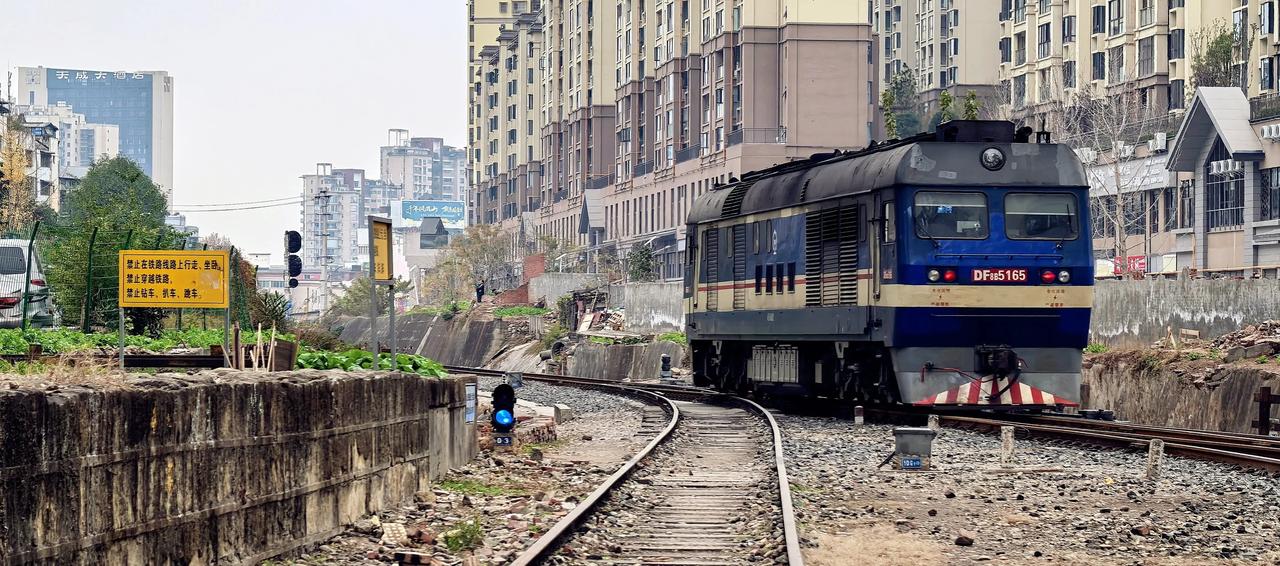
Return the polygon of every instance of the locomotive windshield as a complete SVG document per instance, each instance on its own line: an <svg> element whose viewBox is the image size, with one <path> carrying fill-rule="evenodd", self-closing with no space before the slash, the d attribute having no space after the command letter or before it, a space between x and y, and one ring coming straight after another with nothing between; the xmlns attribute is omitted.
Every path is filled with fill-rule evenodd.
<svg viewBox="0 0 1280 566"><path fill-rule="evenodd" d="M1063 193L1010 193L1004 198L1006 235L1010 239L1075 240L1079 235L1075 195Z"/></svg>
<svg viewBox="0 0 1280 566"><path fill-rule="evenodd" d="M928 239L984 239L988 236L986 195L976 192L939 192L928 191L916 193L913 209L915 231L918 237Z"/></svg>

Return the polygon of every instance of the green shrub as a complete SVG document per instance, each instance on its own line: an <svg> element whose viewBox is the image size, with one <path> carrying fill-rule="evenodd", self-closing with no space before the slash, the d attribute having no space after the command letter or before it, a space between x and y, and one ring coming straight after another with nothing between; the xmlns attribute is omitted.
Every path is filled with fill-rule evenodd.
<svg viewBox="0 0 1280 566"><path fill-rule="evenodd" d="M596 336L589 336L589 342L594 344L607 345L612 345L616 343L612 338Z"/></svg>
<svg viewBox="0 0 1280 566"><path fill-rule="evenodd" d="M335 369L350 371L365 369L373 369L373 352L359 349L352 349L342 352L334 352L315 350L304 347L298 358L297 364L299 368L328 370ZM448 374L440 363L425 357L407 354L396 354L395 370L408 373L413 373L427 377L443 378ZM377 370L393 370L392 361L390 355L379 355Z"/></svg>
<svg viewBox="0 0 1280 566"><path fill-rule="evenodd" d="M311 323L297 324L295 334L300 344L313 349L335 351L350 349L349 345L341 341L339 334L322 325Z"/></svg>
<svg viewBox="0 0 1280 566"><path fill-rule="evenodd" d="M40 344L45 354L59 354L103 348L113 349L118 347L119 340L116 332L104 332L85 334L77 330L60 329L30 329L25 332L18 329L0 329L0 354L26 354L30 344ZM170 329L161 332L158 337L126 335L125 345L152 351L162 352L177 348L206 348L224 343L222 329L188 329L184 330ZM242 343L249 344L257 341L257 332L242 332ZM277 331L276 338L295 342L295 336ZM264 342L270 339L270 331L264 331L262 338Z"/></svg>
<svg viewBox="0 0 1280 566"><path fill-rule="evenodd" d="M555 342L569 333L564 327L559 324L552 324L544 330L540 345L542 349L550 349Z"/></svg>
<svg viewBox="0 0 1280 566"><path fill-rule="evenodd" d="M548 312L546 308L527 306L509 306L495 309L494 316L500 318L522 316L541 316Z"/></svg>
<svg viewBox="0 0 1280 566"><path fill-rule="evenodd" d="M1084 352L1087 353L1102 353L1107 352L1108 348L1105 344L1097 343L1091 343L1085 347Z"/></svg>
<svg viewBox="0 0 1280 566"><path fill-rule="evenodd" d="M661 334L657 338L658 341L666 341L673 342L684 345L688 344L687 336L683 333L679 332L669 332Z"/></svg>
<svg viewBox="0 0 1280 566"><path fill-rule="evenodd" d="M478 516L471 520L458 523L455 528L444 533L443 538L446 546L450 551L455 553L475 548L482 544L484 532Z"/></svg>

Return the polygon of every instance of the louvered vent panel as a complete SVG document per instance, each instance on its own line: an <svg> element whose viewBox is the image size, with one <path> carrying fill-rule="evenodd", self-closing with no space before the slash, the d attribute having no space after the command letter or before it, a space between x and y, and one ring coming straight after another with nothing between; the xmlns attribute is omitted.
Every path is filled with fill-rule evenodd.
<svg viewBox="0 0 1280 566"><path fill-rule="evenodd" d="M746 288L739 284L746 279L746 244L745 225L732 226L733 264L733 310L745 310Z"/></svg>
<svg viewBox="0 0 1280 566"><path fill-rule="evenodd" d="M839 287L840 305L853 305L857 303L858 236L858 209L856 205L852 205L839 208L839 232L840 236L839 255Z"/></svg>
<svg viewBox="0 0 1280 566"><path fill-rule="evenodd" d="M813 211L806 214L805 235L805 274L806 278L805 291L805 306L817 306L821 304L821 223L822 211Z"/></svg>
<svg viewBox="0 0 1280 566"><path fill-rule="evenodd" d="M706 261L707 284L708 290L706 305L708 311L718 311L718 293L716 288L719 282L719 260L720 244L719 240L720 230L716 228L706 230L706 249L705 253Z"/></svg>

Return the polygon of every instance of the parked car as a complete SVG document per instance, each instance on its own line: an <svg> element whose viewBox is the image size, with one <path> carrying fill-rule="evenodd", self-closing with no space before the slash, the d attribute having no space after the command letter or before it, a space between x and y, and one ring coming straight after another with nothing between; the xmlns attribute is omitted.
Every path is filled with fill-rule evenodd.
<svg viewBox="0 0 1280 566"><path fill-rule="evenodd" d="M28 249L28 241L20 239L0 239L0 328L17 328L21 326L22 320L23 292L29 293L26 308L29 327L45 327L54 325L54 310L51 304L49 290L41 266L38 254L33 253L34 260L29 271L29 283L24 279L28 273L26 258Z"/></svg>

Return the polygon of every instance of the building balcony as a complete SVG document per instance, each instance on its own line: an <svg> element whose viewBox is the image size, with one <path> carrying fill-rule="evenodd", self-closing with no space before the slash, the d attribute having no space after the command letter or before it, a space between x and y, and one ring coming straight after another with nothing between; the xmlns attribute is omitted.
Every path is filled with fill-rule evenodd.
<svg viewBox="0 0 1280 566"><path fill-rule="evenodd" d="M653 171L654 165L652 161L644 161L636 164L633 169L633 178L642 176L650 173Z"/></svg>
<svg viewBox="0 0 1280 566"><path fill-rule="evenodd" d="M1250 121L1260 121L1280 117L1280 93L1274 93L1257 97L1250 99Z"/></svg>
<svg viewBox="0 0 1280 566"><path fill-rule="evenodd" d="M679 164L697 157L700 155L702 148L700 144L694 144L679 150L675 154L675 163Z"/></svg>
<svg viewBox="0 0 1280 566"><path fill-rule="evenodd" d="M741 143L750 144L783 144L787 143L787 131L785 127L780 127L776 128L744 128L730 132L727 136L727 146L733 146Z"/></svg>
<svg viewBox="0 0 1280 566"><path fill-rule="evenodd" d="M590 177L585 181L585 188L589 190L604 188L614 183L615 177L613 173L606 175L601 175Z"/></svg>

